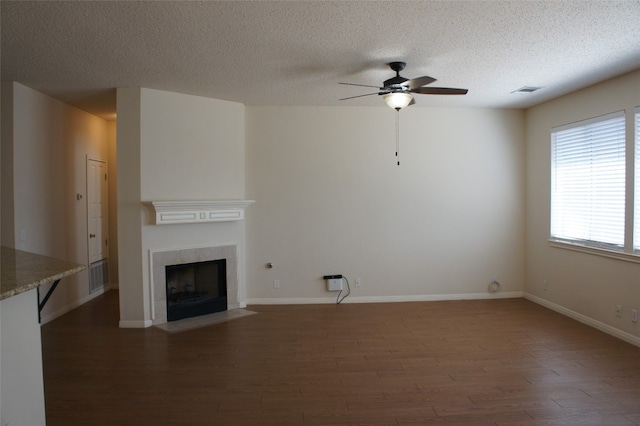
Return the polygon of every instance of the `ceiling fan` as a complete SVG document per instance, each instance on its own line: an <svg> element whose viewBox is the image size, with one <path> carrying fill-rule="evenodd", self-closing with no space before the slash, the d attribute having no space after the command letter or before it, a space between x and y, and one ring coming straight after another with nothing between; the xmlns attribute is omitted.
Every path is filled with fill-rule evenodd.
<svg viewBox="0 0 640 426"><path fill-rule="evenodd" d="M390 62L388 65L392 70L396 72L396 76L384 81L382 87L368 85L348 83L340 83L338 84L357 86L378 88L377 92L343 98L338 100L345 100L374 95L381 95L389 106L398 111L404 107L415 104L412 93L438 95L463 95L467 93L467 89L439 87L424 87L436 81L436 79L428 76L419 77L412 79L407 79L399 74L405 68L406 62Z"/></svg>

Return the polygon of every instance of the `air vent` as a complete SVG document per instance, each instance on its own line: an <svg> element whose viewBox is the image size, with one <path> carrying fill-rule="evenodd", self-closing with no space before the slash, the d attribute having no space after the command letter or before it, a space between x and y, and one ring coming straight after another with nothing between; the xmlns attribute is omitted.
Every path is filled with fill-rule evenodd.
<svg viewBox="0 0 640 426"><path fill-rule="evenodd" d="M536 91L542 88L543 87L529 86L524 86L510 93L531 93Z"/></svg>
<svg viewBox="0 0 640 426"><path fill-rule="evenodd" d="M106 259L104 259L99 261L92 263L90 267L90 293L103 289L105 285L108 281L108 263Z"/></svg>

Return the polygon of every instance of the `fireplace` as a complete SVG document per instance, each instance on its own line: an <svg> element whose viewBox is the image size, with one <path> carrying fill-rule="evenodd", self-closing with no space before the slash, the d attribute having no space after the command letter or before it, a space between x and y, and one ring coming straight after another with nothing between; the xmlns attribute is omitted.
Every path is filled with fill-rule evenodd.
<svg viewBox="0 0 640 426"><path fill-rule="evenodd" d="M228 310L227 309L226 264L226 259L208 261L166 266L166 285L167 321L171 321Z"/></svg>
<svg viewBox="0 0 640 426"><path fill-rule="evenodd" d="M193 279L178 285L175 278L170 278L172 266L178 266L179 275L187 276L197 273L189 271L193 265L207 264L212 261L216 266L206 267L204 272L197 272L199 274L213 275L217 278L218 286L216 299L225 298L226 307L221 310L231 310L246 306L239 300L238 275L238 246L234 244L220 246L198 247L179 248L150 251L151 273L151 306L153 325L164 324L175 319L171 319L168 310L171 296L168 292L179 293L200 292L204 290L195 290ZM219 307L222 301L217 301ZM202 314L197 312L193 316ZM174 290L170 290L173 286Z"/></svg>

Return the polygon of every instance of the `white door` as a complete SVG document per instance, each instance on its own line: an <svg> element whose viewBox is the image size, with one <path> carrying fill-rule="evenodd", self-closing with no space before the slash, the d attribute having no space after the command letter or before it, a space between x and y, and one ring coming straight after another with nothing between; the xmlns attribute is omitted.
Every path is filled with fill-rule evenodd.
<svg viewBox="0 0 640 426"><path fill-rule="evenodd" d="M107 258L108 230L108 224L107 215L108 209L107 186L107 164L105 161L93 159L87 159L87 198L88 230L89 262L90 264Z"/></svg>

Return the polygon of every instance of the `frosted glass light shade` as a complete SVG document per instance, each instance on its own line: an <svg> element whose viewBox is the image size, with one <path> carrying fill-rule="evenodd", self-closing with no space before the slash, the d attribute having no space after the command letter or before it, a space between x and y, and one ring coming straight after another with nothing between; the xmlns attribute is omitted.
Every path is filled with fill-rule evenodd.
<svg viewBox="0 0 640 426"><path fill-rule="evenodd" d="M390 93L383 96L384 99L388 106L394 109L399 110L409 105L413 99L412 95L409 93L401 93L395 92L397 93Z"/></svg>

